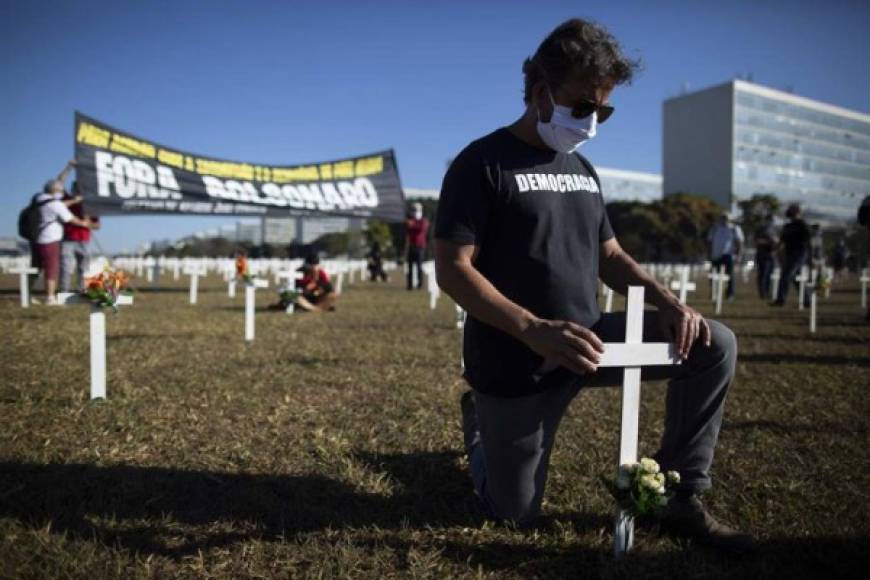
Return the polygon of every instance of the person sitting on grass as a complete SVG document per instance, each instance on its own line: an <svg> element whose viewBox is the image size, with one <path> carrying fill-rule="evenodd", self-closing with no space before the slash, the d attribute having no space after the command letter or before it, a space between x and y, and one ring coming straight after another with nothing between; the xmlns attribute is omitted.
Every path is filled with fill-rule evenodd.
<svg viewBox="0 0 870 580"><path fill-rule="evenodd" d="M334 311L337 297L330 279L326 271L322 269L316 255L308 256L299 271L303 272L303 276L296 284L297 288L301 293L295 300L296 306L310 312L319 312Z"/></svg>

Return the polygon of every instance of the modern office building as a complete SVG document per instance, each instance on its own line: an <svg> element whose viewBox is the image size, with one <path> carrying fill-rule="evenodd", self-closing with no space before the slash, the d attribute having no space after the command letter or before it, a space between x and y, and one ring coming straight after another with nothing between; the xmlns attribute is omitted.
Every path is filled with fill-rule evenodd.
<svg viewBox="0 0 870 580"><path fill-rule="evenodd" d="M638 201L646 203L662 199L663 193L662 175L599 167L596 171L600 179L605 202L620 201Z"/></svg>
<svg viewBox="0 0 870 580"><path fill-rule="evenodd" d="M784 203L800 202L808 218L832 224L840 224L854 219L861 200L870 193L870 115L854 111L740 80L734 80L707 89L669 99L664 102L663 127L663 187L665 195L681 192L697 193L708 197L730 211L737 201L759 194L773 194Z"/></svg>

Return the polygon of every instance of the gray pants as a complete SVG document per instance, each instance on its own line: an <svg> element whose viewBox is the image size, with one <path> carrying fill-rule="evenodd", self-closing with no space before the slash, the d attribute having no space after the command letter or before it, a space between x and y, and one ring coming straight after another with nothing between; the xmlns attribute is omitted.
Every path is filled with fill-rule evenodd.
<svg viewBox="0 0 870 580"><path fill-rule="evenodd" d="M89 265L90 257L87 242L73 241L62 241L62 251L60 269L60 275L59 288L61 292L71 292L71 276L75 271L76 279L76 290L82 291L84 287L84 275Z"/></svg>
<svg viewBox="0 0 870 580"><path fill-rule="evenodd" d="M501 398L474 392L477 424L466 423L466 441L473 441L468 453L474 487L494 517L524 523L538 515L544 493L550 457L559 423L568 406L582 388L622 385L622 368L601 368L593 375L574 380L533 395L519 398ZM711 346L707 347L698 342L692 347L688 360L677 366L645 367L642 372L642 380L669 380L666 398L665 428L659 451L655 457L664 470L677 470L681 475L680 490L701 491L711 486L709 473L721 424L725 398L735 371L737 348L735 336L727 327L715 321L707 320L712 332ZM605 342L624 341L625 313L604 314L593 330ZM666 342L657 325L658 313L647 311L644 317L644 342Z"/></svg>

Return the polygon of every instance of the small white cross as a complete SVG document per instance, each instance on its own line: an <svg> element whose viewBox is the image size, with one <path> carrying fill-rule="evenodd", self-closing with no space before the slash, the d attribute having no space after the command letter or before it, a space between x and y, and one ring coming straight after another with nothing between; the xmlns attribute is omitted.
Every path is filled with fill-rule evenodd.
<svg viewBox="0 0 870 580"><path fill-rule="evenodd" d="M9 269L9 272L15 274L19 274L20 290L20 304L22 308L28 308L30 304L30 289L28 276L37 274L40 271L36 268L30 267L17 267Z"/></svg>
<svg viewBox="0 0 870 580"><path fill-rule="evenodd" d="M59 293L57 296L59 305L75 305L86 304L91 306L90 319L90 366L91 376L90 395L92 399L106 398L106 322L104 309L96 305L89 298L77 293ZM128 306L133 304L133 296L121 294L116 298L116 306Z"/></svg>
<svg viewBox="0 0 870 580"><path fill-rule="evenodd" d="M861 284L861 307L866 310L867 307L867 292L868 284L870 284L870 269L863 269L862 274L859 280Z"/></svg>
<svg viewBox="0 0 870 580"><path fill-rule="evenodd" d="M803 311L804 305L804 297L806 284L809 280L809 268L805 265L801 267L800 274L796 278L799 284L799 288L797 296L798 300L798 309Z"/></svg>
<svg viewBox="0 0 870 580"><path fill-rule="evenodd" d="M715 302L715 312L717 315L721 314L722 308L723 295L726 284L731 278L723 272L725 272L724 266L719 266L718 272L709 274L708 277L711 281L711 289L713 294L713 298Z"/></svg>
<svg viewBox="0 0 870 580"><path fill-rule="evenodd" d="M599 367L624 367L620 440L617 473L621 465L637 462L641 367L652 365L670 365L679 364L674 345L670 343L643 343L644 287L633 286L628 289L626 308L626 336L625 343L604 343L604 352L600 358ZM633 521L626 511L617 508L615 527L615 554L618 558L631 549L633 542Z"/></svg>
<svg viewBox="0 0 870 580"><path fill-rule="evenodd" d="M670 285L670 289L679 291L679 302L686 305L688 291L696 291L696 286L694 282L690 282L689 279L690 270L688 266L681 267L679 282L676 280L671 281Z"/></svg>
<svg viewBox="0 0 870 580"><path fill-rule="evenodd" d="M189 303L193 305L197 304L198 294L198 280L200 276L205 276L206 274L204 267L186 267L184 270L184 274L190 277Z"/></svg>
<svg viewBox="0 0 870 580"><path fill-rule="evenodd" d="M771 275L771 287L770 291L771 295L771 299L775 301L778 299L779 284L781 276L781 269L777 267L773 271Z"/></svg>
<svg viewBox="0 0 870 580"><path fill-rule="evenodd" d="M255 321L254 317L255 311L255 291L259 288L268 288L269 284L267 279L254 278L249 283L245 283L245 341L253 341L255 334Z"/></svg>

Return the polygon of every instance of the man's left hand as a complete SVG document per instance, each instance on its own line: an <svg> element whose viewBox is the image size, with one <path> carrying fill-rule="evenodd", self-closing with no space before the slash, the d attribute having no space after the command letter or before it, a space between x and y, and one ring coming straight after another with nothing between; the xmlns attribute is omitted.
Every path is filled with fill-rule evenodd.
<svg viewBox="0 0 870 580"><path fill-rule="evenodd" d="M674 343L678 356L684 360L688 358L689 352L696 340L701 339L705 346L710 346L711 336L710 328L700 313L688 306L674 300L658 308L660 330Z"/></svg>

